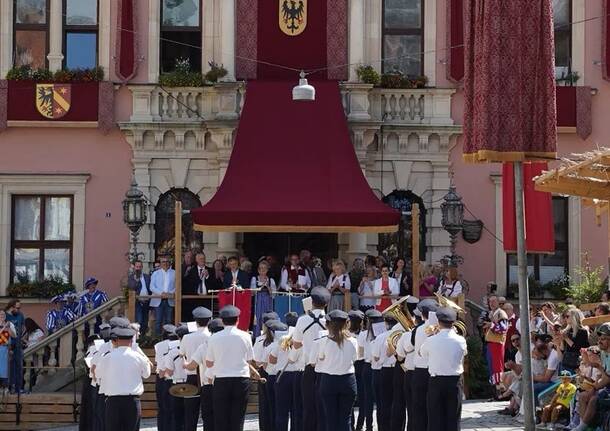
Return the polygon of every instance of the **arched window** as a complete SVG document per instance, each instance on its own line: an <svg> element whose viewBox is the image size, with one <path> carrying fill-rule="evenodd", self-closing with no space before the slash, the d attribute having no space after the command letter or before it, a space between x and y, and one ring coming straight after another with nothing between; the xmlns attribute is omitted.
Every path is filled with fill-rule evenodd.
<svg viewBox="0 0 610 431"><path fill-rule="evenodd" d="M401 217L398 231L391 233L379 235L378 253L391 261L398 256L405 257L408 261L412 255L412 220L411 215L412 205L415 203L419 204L420 218L419 222L420 228L420 259L425 261L426 251L426 210L422 198L415 194L409 190L395 190L384 197L382 201L391 207L401 212Z"/></svg>
<svg viewBox="0 0 610 431"><path fill-rule="evenodd" d="M161 195L155 208L155 256L166 254L173 254L174 250L174 215L175 203L177 200L181 201L183 210L189 210L202 206L198 196L187 189L170 189L169 191ZM182 215L182 240L183 248L188 249L203 249L202 233L194 230L193 227L192 217L188 214Z"/></svg>

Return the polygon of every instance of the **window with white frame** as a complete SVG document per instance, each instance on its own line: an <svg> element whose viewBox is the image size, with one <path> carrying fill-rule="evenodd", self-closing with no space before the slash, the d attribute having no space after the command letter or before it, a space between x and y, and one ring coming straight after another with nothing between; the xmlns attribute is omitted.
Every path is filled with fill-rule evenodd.
<svg viewBox="0 0 610 431"><path fill-rule="evenodd" d="M200 0L161 0L160 65L160 72L169 72L175 70L176 60L187 60L191 71L201 71L202 30L201 21L201 7Z"/></svg>
<svg viewBox="0 0 610 431"><path fill-rule="evenodd" d="M14 282L29 282L51 278L60 278L66 282L71 281L72 277L73 201L73 195L12 195L11 251L11 270L10 279Z"/></svg>
<svg viewBox="0 0 610 431"><path fill-rule="evenodd" d="M49 0L14 0L13 17L14 44L13 45L13 65L18 66L29 65L34 68L45 68L47 64L47 55L49 47Z"/></svg>
<svg viewBox="0 0 610 431"><path fill-rule="evenodd" d="M382 29L382 54L383 60L382 67L383 73L397 70L409 76L418 76L423 75L423 42L424 38L423 11L423 0L383 0Z"/></svg>

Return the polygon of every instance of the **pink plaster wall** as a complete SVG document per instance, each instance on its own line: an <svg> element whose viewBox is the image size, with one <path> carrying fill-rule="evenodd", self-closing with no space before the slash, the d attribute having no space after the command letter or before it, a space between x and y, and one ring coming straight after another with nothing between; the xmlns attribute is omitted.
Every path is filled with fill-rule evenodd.
<svg viewBox="0 0 610 431"><path fill-rule="evenodd" d="M100 280L100 287L112 296L118 295L120 291L120 281L127 269L125 254L128 250L128 232L122 221L122 201L125 191L129 188L131 176L131 149L118 129L104 136L94 129L29 128L11 128L0 134L0 141L3 152L0 161L0 173L87 173L91 176L86 186L86 196L84 277L94 276Z"/></svg>
<svg viewBox="0 0 610 431"><path fill-rule="evenodd" d="M595 88L599 91L592 99L593 133L585 142L574 134L559 134L558 139L558 152L561 157L576 153L581 153L599 146L609 146L608 139L610 135L610 84L602 79L600 67L593 63L601 59L601 20L595 19L577 25L585 25L585 79L579 81L577 85L587 85ZM462 151L461 138L458 138L450 155L456 186L467 207L475 216L466 211L465 217L469 219L477 218L483 221L488 229L495 234L495 195L494 186L489 174L501 172L501 165L468 165L462 162ZM471 298L478 298L483 294L486 283L495 279L495 239L490 233L483 231L481 240L472 246L460 239L457 252L466 259L461 270L471 286ZM608 236L607 221L603 220L602 225L597 227L593 209L583 207L581 215L581 236L582 252L587 252L591 263L597 266L607 264L608 248ZM444 63L447 56L445 32L446 2L441 0L437 5L437 41L436 78L438 87L449 87L453 85L446 80L446 67ZM460 88L452 101L452 116L457 124L462 124L463 110L463 95ZM600 2L586 2L586 18L599 17L602 13Z"/></svg>

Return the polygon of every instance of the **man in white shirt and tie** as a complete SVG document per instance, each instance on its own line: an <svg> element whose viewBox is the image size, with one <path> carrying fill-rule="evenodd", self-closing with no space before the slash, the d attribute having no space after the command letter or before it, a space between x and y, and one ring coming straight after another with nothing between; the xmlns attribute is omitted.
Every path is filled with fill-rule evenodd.
<svg viewBox="0 0 610 431"><path fill-rule="evenodd" d="M114 430L135 431L140 428L140 418L141 414L140 397L144 391L143 380L149 377L151 373L151 368L149 359L131 348L132 340L136 333L132 328L116 327L112 333L116 338L116 347L101 359L99 370L103 381L106 395L105 424L106 430Z"/></svg>
<svg viewBox="0 0 610 431"><path fill-rule="evenodd" d="M224 325L224 329L210 337L206 354L206 368L214 368L214 379L213 400L215 429L226 431L242 431L244 427L244 422L250 386L250 374L254 357L251 336L247 333L237 328L240 310L232 305L227 305L221 309L219 313Z"/></svg>
<svg viewBox="0 0 610 431"><path fill-rule="evenodd" d="M160 258L161 267L152 274L151 279L151 290L153 295L160 295L162 298L154 298L150 300L150 307L154 309L155 315L155 334L160 336L162 325L173 322L173 313L174 301L173 296L175 292L175 271L170 266L169 259L166 255Z"/></svg>
<svg viewBox="0 0 610 431"><path fill-rule="evenodd" d="M460 429L462 394L462 388L460 379L463 372L463 361L467 351L466 340L453 329L453 324L457 318L456 312L449 308L439 308L436 313L440 332L428 338L422 345L420 349L421 356L427 359L430 376L427 398L428 410L428 430L435 430L456 431Z"/></svg>
<svg viewBox="0 0 610 431"><path fill-rule="evenodd" d="M191 363L196 350L203 344L207 343L210 336L207 326L212 316L212 312L208 309L204 307L197 307L192 311L192 315L195 320L197 326L197 330L188 334L184 335L180 342L180 353L184 358L185 365ZM200 392L195 397L185 398L184 403L184 431L196 431L200 409ZM196 369L192 370L186 369L187 378L186 383L190 384L200 389L200 384Z"/></svg>
<svg viewBox="0 0 610 431"><path fill-rule="evenodd" d="M208 292L208 288L207 284L212 269L206 266L206 255L202 252L198 252L195 256L196 265L191 268L184 280L182 287L182 295L206 295ZM182 320L186 321L191 318L192 310L198 305L203 305L211 309L212 305L210 299L192 299L188 300L183 300L182 307Z"/></svg>

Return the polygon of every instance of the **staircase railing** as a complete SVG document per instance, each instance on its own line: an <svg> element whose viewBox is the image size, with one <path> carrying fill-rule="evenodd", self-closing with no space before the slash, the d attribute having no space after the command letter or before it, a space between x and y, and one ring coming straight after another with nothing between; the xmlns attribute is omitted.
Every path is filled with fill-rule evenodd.
<svg viewBox="0 0 610 431"><path fill-rule="evenodd" d="M92 311L43 339L38 343L28 348L23 351L24 364L26 369L34 369L52 376L58 369L72 367L73 353L77 362L83 359L86 353L85 329L87 325L93 330L97 319L107 320L114 315L124 315L126 300L123 296L113 298ZM75 355L73 351L74 335L76 334ZM44 366L44 360L48 355L47 362Z"/></svg>

